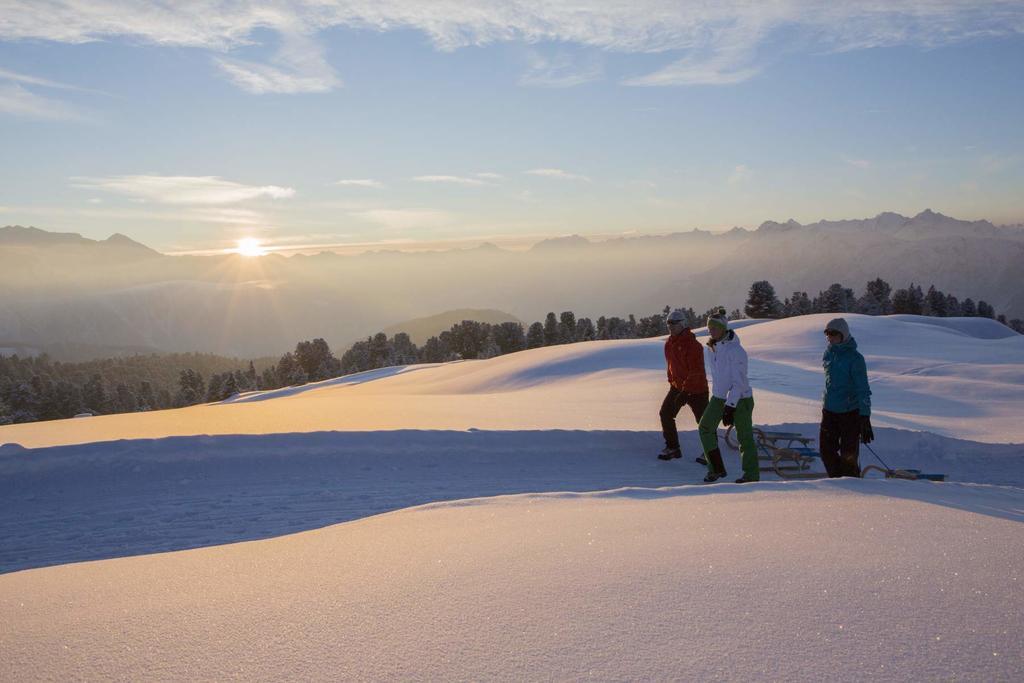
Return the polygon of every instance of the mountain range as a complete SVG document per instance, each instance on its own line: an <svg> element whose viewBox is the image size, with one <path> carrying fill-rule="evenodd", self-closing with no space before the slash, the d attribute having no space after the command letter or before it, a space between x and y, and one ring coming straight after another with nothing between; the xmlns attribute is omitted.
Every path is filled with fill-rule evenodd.
<svg viewBox="0 0 1024 683"><path fill-rule="evenodd" d="M395 324L455 309L498 309L528 323L551 311L573 310L577 316L651 314L666 305L704 310L711 306L742 307L752 281L770 280L781 299L796 290L814 294L837 281L860 293L867 281L881 276L896 288L912 283L933 285L960 298L984 299L1011 317L1024 317L1024 290L1020 272L1024 257L1024 227L960 220L927 210L911 217L886 212L867 219L799 223L766 221L754 230L739 228L717 233L702 230L594 241L578 235L542 240L526 251L510 251L486 243L476 248L429 252L377 251L348 256L327 252L311 255L245 257L235 254L204 256L164 255L121 234L97 242L78 235L14 226L0 229L0 348L37 348L67 359L101 355L108 349L199 351L246 357L280 354L302 339L324 337L336 349L381 330L399 331Z"/></svg>

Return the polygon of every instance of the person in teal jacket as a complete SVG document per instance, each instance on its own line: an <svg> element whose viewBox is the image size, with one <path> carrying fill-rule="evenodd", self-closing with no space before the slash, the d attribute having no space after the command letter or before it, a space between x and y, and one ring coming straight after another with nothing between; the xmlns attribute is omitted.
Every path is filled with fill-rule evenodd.
<svg viewBox="0 0 1024 683"><path fill-rule="evenodd" d="M830 477L859 477L861 473L859 465L859 442L870 443L873 439L873 432L870 421L871 401L865 359L857 349L857 343L850 333L848 323L841 317L828 322L824 332L829 342L822 359L825 376L822 416L819 438L820 450L824 466Z"/></svg>

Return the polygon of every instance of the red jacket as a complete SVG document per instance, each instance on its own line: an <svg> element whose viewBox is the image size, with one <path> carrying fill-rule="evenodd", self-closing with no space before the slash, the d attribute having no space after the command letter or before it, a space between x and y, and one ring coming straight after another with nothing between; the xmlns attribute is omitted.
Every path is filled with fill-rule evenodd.
<svg viewBox="0 0 1024 683"><path fill-rule="evenodd" d="M677 335L670 335L666 341L664 349L667 366L668 381L677 389L688 393L697 394L708 393L708 388L705 370L703 348L694 335L688 328Z"/></svg>

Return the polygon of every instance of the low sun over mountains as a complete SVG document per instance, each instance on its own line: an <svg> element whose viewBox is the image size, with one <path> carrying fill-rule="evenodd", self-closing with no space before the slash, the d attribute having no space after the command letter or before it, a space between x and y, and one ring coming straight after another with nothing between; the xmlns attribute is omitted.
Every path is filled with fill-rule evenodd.
<svg viewBox="0 0 1024 683"><path fill-rule="evenodd" d="M0 286L6 294L0 301L0 346L57 350L60 357L90 356L117 349L210 352L240 356L272 355L291 347L298 338L324 337L336 347L405 321L428 317L454 309L498 309L525 321L541 319L549 311L573 310L579 315L648 315L667 305L704 310L713 305L741 307L753 280L770 280L781 298L796 290L813 294L836 282L859 291L867 281L881 276L895 287L929 283L962 297L986 300L1010 316L1024 316L1024 291L1019 282L1019 267L1024 261L1024 228L995 226L987 221L962 221L927 210L911 218L888 212L863 220L823 221L811 224L765 222L755 230L734 229L720 234L700 230L656 236L624 237L597 242L576 235L542 241L526 251L508 251L488 244L472 249L425 252L378 251L346 256L326 252L314 255L244 257L239 255L175 256L161 254L120 234L98 242L76 235L15 226L0 228Z"/></svg>

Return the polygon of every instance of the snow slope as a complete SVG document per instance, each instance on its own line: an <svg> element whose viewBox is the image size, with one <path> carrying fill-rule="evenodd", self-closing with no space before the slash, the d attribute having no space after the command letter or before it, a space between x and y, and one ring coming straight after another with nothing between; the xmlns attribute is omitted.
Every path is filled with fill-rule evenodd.
<svg viewBox="0 0 1024 683"><path fill-rule="evenodd" d="M831 481L515 496L432 505L266 541L0 575L1 679L6 680L571 680L1020 680L1024 667L1020 637L1024 548L1020 489L889 481Z"/></svg>
<svg viewBox="0 0 1024 683"><path fill-rule="evenodd" d="M0 680L137 679L529 679L1020 680L1024 675L1020 573L1024 560L1024 453L1019 415L1024 404L1024 339L986 320L847 316L871 369L878 452L895 465L948 473L953 483L860 480L688 486L702 477L690 417L681 418L684 460L658 462L657 410L665 388L660 339L602 342L547 348L488 360L379 370L308 386L245 395L228 402L179 410L0 427L0 553ZM756 420L816 435L824 315L746 324L738 331L750 353ZM726 450L726 465L738 472L738 456Z"/></svg>
<svg viewBox="0 0 1024 683"><path fill-rule="evenodd" d="M310 385L242 397L232 402L159 412L0 427L0 442L14 442L28 448L121 439L192 435L286 433L338 430L449 429L519 430L524 429L649 430L658 428L657 413L665 391L663 338L583 343L537 349L486 360L377 370ZM940 435L993 443L1024 443L1024 421L1018 419L1024 405L1024 337L989 319L945 319L910 316L871 317L847 314L853 333L867 359L873 392L874 425L930 431ZM822 330L830 315L824 314L746 324L738 332L751 358L750 375L755 394L755 421L760 424L817 423L820 417Z"/></svg>

